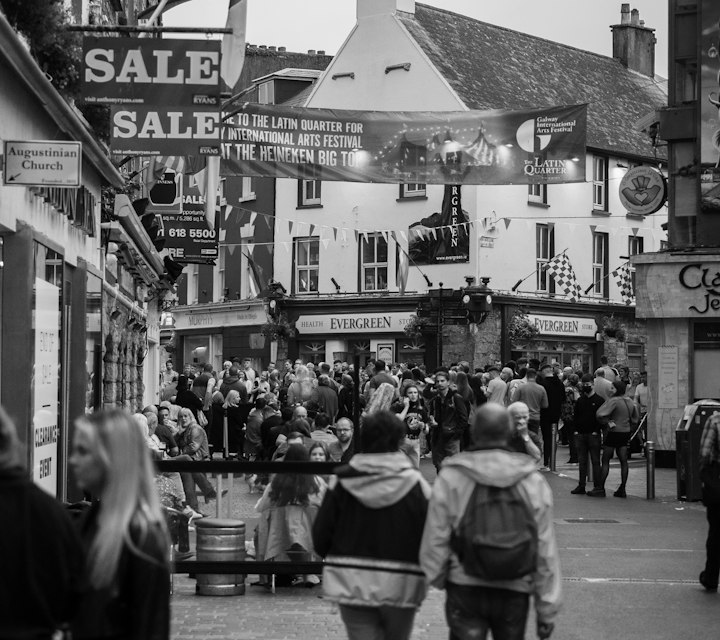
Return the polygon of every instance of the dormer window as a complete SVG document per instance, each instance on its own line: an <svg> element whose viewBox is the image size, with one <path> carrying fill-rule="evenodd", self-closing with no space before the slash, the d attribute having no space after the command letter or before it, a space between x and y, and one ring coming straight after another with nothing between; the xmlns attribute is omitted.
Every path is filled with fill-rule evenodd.
<svg viewBox="0 0 720 640"><path fill-rule="evenodd" d="M261 104L275 104L275 92L274 81L270 80L262 83L258 85L258 102Z"/></svg>

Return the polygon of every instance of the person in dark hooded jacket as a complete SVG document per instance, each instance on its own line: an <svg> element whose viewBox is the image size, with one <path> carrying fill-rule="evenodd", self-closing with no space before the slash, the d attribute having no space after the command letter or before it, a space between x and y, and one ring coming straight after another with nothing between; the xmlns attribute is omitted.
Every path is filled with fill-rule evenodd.
<svg viewBox="0 0 720 640"><path fill-rule="evenodd" d="M341 616L351 640L369 637L388 640L406 640L410 638L415 613L426 595L426 581L419 564L419 548L427 510L430 488L420 473L405 454L399 450L405 431L405 424L395 415L387 410L366 415L359 437L362 453L356 453L347 465L337 469L338 482L332 491L328 491L313 526L314 551L325 559L323 585L325 597L339 603Z"/></svg>

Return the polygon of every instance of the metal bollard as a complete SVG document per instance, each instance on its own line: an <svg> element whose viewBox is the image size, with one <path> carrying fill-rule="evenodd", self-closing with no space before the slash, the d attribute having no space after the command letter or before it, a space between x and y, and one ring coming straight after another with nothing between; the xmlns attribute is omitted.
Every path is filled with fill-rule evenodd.
<svg viewBox="0 0 720 640"><path fill-rule="evenodd" d="M558 426L556 422L551 425L552 433L551 445L550 460L550 471L556 471L557 447L557 442Z"/></svg>
<svg viewBox="0 0 720 640"><path fill-rule="evenodd" d="M646 486L647 484L646 496L648 500L655 500L655 443L651 441L647 441L645 445L646 449Z"/></svg>

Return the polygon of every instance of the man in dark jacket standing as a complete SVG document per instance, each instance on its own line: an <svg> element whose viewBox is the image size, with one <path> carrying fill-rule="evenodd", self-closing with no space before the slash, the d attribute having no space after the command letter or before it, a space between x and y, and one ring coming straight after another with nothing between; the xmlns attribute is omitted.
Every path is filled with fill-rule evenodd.
<svg viewBox="0 0 720 640"><path fill-rule="evenodd" d="M548 398L548 407L541 410L540 420L540 424L543 440L543 458L545 467L550 467L552 448L556 445L553 441L553 430L552 425L559 422L560 414L562 405L565 399L565 388L561 380L556 374L552 365L545 364L540 367L538 382L545 388Z"/></svg>
<svg viewBox="0 0 720 640"><path fill-rule="evenodd" d="M590 497L605 497L605 491L602 486L600 467L601 436L602 426L597 419L596 414L597 409L604 403L604 399L595 393L593 383L594 379L591 374L584 374L581 380L581 395L578 399L575 406L574 435L579 465L579 485L570 492L577 495L586 494L586 481L588 468L588 454L590 457L592 468L594 488L587 493Z"/></svg>
<svg viewBox="0 0 720 640"><path fill-rule="evenodd" d="M231 366L228 372L228 374L223 381L220 390L224 398L227 398L228 392L231 390L236 390L240 395L240 404L248 404L248 394L245 382L239 379L239 369L235 366Z"/></svg>
<svg viewBox="0 0 720 640"><path fill-rule="evenodd" d="M460 443L463 434L468 427L468 412L465 402L460 394L453 392L450 388L450 382L447 370L441 369L435 372L435 385L437 393L431 400L431 414L432 418L430 436L431 440L432 460L438 472L444 458L460 453Z"/></svg>

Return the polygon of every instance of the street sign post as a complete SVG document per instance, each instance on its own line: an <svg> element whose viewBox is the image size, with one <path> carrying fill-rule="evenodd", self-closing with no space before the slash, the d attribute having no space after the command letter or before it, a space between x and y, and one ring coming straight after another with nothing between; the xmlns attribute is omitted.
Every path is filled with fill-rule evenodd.
<svg viewBox="0 0 720 640"><path fill-rule="evenodd" d="M5 140L3 144L3 184L7 186L38 186L75 187L81 186L82 146L80 142L70 141L46 141L42 140L28 141Z"/></svg>

